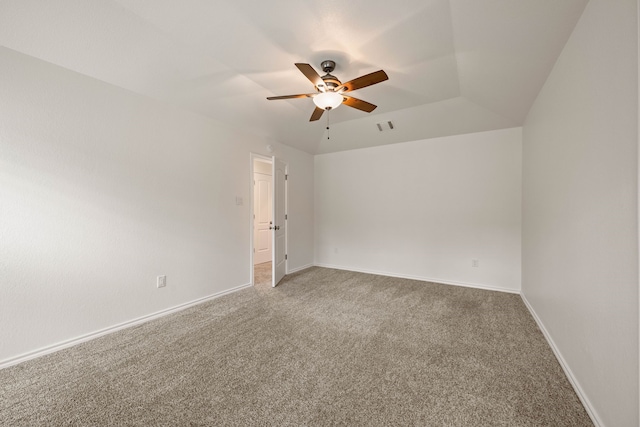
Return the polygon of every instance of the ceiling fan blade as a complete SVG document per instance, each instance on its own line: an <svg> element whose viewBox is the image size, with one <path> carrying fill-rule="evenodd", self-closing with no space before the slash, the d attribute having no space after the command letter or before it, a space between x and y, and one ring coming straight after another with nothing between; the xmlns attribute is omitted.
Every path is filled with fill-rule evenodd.
<svg viewBox="0 0 640 427"><path fill-rule="evenodd" d="M355 90L359 89L375 84L379 83L388 79L387 74L382 70L381 70L359 77L343 84L339 86L334 90L337 92L346 92Z"/></svg>
<svg viewBox="0 0 640 427"><path fill-rule="evenodd" d="M316 107L312 114L310 120L308 121L316 121L320 119L320 118L323 114L325 110L318 107Z"/></svg>
<svg viewBox="0 0 640 427"><path fill-rule="evenodd" d="M316 87L320 85L325 85L321 77L315 70L315 69L308 64L304 63L295 63L296 66Z"/></svg>
<svg viewBox="0 0 640 427"><path fill-rule="evenodd" d="M351 97L352 96L343 95L344 101L342 103L349 106L369 113L373 111L378 106L359 99Z"/></svg>
<svg viewBox="0 0 640 427"><path fill-rule="evenodd" d="M314 94L299 94L293 95L279 96L267 97L267 100L275 100L284 99L303 98L310 98L316 95L316 93L312 93Z"/></svg>

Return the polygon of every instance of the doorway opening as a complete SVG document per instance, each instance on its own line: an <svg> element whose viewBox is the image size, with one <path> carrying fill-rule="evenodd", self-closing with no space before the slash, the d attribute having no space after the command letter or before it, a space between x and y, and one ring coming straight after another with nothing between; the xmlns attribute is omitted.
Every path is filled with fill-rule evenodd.
<svg viewBox="0 0 640 427"><path fill-rule="evenodd" d="M255 287L267 289L272 286L272 267L273 257L272 236L273 214L273 190L272 163L271 159L254 156L252 160L253 198L253 216L252 235L253 259L252 263L253 283Z"/></svg>
<svg viewBox="0 0 640 427"><path fill-rule="evenodd" d="M250 249L251 283L255 286L262 285L276 287L288 271L287 235L288 209L288 164L276 157L268 157L251 153L250 171L252 184L251 191L251 224L250 228L251 244Z"/></svg>

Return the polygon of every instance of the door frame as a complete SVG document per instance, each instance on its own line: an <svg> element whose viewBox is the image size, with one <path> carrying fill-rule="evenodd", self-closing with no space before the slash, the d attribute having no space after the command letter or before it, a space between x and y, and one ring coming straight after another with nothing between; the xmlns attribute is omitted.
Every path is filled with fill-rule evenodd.
<svg viewBox="0 0 640 427"><path fill-rule="evenodd" d="M254 191L254 163L256 160L271 164L273 161L271 157L252 153L250 153L250 213L249 217L250 221L250 244L249 248L250 254L249 262L250 266L250 282L251 286L255 286L254 269L254 247L255 249L254 222L255 209L254 198L255 196ZM272 263L273 261L273 247L272 249ZM272 204L273 202L273 191L272 193Z"/></svg>
<svg viewBox="0 0 640 427"><path fill-rule="evenodd" d="M253 183L254 177L254 163L256 160L265 162L273 165L273 157L250 152L250 196L249 235L250 240L249 251L250 279L251 286L255 286L254 267L253 263L254 261L254 221L253 217L255 208L254 203L254 187ZM288 204L289 200L288 193L288 181L285 181L285 192L284 196L285 200L285 214L288 214ZM288 219L285 222L285 253L288 253L288 238L289 234L288 227ZM285 275L288 274L288 257L285 261ZM272 207L275 202L275 188L272 193ZM272 252L271 261L273 266L275 249L272 247ZM285 160L286 172L288 175L288 164Z"/></svg>

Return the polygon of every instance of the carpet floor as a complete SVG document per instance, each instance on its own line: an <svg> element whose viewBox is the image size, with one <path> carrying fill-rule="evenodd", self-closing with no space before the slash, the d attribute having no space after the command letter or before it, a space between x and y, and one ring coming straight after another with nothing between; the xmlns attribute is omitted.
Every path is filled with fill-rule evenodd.
<svg viewBox="0 0 640 427"><path fill-rule="evenodd" d="M12 367L0 370L0 426L66 425L297 426L309 425L382 426L592 426L591 422L539 329L518 295L314 267L285 277L278 287L254 287Z"/></svg>
<svg viewBox="0 0 640 427"><path fill-rule="evenodd" d="M272 263L270 262L263 263L254 265L254 286L261 289L263 288L267 288L272 286Z"/></svg>

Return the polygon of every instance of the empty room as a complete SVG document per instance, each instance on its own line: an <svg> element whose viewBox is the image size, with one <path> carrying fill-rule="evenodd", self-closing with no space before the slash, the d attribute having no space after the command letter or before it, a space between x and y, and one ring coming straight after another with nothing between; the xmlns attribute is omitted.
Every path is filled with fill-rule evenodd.
<svg viewBox="0 0 640 427"><path fill-rule="evenodd" d="M640 425L638 164L639 156L639 0L448 0L350 1L0 0L0 426L66 425L563 426L631 427Z"/></svg>

